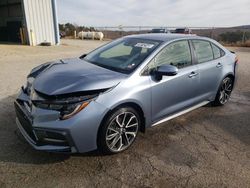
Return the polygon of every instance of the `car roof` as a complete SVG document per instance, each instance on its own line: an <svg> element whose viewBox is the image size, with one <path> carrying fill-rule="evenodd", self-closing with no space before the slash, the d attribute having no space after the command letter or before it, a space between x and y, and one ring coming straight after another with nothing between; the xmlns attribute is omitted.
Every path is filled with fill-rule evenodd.
<svg viewBox="0 0 250 188"><path fill-rule="evenodd" d="M164 33L150 33L148 34L144 34L130 35L125 37L127 38L131 38L144 39L160 41L166 42L171 41L177 39L209 39L205 37L196 36L198 35L188 34L180 34Z"/></svg>

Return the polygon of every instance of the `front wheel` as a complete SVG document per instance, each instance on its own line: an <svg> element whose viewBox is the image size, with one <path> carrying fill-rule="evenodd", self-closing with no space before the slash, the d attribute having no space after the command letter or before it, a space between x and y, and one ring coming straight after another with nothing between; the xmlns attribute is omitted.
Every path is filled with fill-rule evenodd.
<svg viewBox="0 0 250 188"><path fill-rule="evenodd" d="M221 106L227 103L230 97L233 87L233 82L232 78L228 77L224 78L217 93L215 100L213 102L214 105L217 106Z"/></svg>
<svg viewBox="0 0 250 188"><path fill-rule="evenodd" d="M104 153L109 154L122 152L123 151L130 147L134 141L136 137L141 123L139 115L135 109L128 107L124 107L126 108L121 108L112 113L106 120L101 127L99 132L98 139L98 146L100 150Z"/></svg>

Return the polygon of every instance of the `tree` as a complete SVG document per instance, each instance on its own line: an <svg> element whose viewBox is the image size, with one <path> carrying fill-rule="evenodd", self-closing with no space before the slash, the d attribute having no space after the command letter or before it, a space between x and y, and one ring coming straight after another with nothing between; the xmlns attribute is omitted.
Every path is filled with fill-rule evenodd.
<svg viewBox="0 0 250 188"><path fill-rule="evenodd" d="M229 32L223 33L219 35L219 39L224 42L231 43L241 42L245 42L249 37L250 36L250 32L245 32L245 33L242 31L239 30L235 32Z"/></svg>
<svg viewBox="0 0 250 188"><path fill-rule="evenodd" d="M90 28L83 26L78 26L77 24L67 23L65 24L59 24L59 28L60 32L65 32L66 36L70 36L74 35L74 31L80 32L81 31L97 31L94 27L90 27Z"/></svg>

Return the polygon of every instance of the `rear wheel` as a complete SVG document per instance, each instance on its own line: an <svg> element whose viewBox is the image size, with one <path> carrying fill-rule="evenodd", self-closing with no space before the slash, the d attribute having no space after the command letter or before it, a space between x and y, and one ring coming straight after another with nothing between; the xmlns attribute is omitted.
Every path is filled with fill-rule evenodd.
<svg viewBox="0 0 250 188"><path fill-rule="evenodd" d="M98 146L100 150L104 153L109 154L122 152L123 151L130 147L134 141L136 137L141 123L139 115L134 109L129 107L124 107L126 108L121 108L112 113L106 120L102 126L99 132L98 139Z"/></svg>
<svg viewBox="0 0 250 188"><path fill-rule="evenodd" d="M227 103L230 97L233 87L233 82L232 78L228 77L224 78L217 93L215 100L213 102L214 105L217 106L221 106Z"/></svg>

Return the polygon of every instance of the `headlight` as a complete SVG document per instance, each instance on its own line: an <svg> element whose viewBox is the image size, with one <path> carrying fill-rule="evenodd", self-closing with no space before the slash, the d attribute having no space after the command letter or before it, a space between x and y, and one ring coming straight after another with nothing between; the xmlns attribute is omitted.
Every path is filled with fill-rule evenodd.
<svg viewBox="0 0 250 188"><path fill-rule="evenodd" d="M28 78L26 82L23 86L22 88L24 92L28 95L30 95L31 91L31 89L34 79L32 78Z"/></svg>
<svg viewBox="0 0 250 188"><path fill-rule="evenodd" d="M74 97L76 98L72 98L65 100L57 101L59 100L47 101L40 101L42 100L36 101L32 101L35 106L39 108L58 111L60 112L60 118L61 120L65 120L68 119L76 114L88 106L90 102L94 100L95 98L96 97L92 97L86 100L86 96L84 101L83 98L79 97Z"/></svg>
<svg viewBox="0 0 250 188"><path fill-rule="evenodd" d="M51 110L59 111L60 113L60 118L61 120L65 120L68 119L76 114L82 110L86 107L88 106L88 104L92 101L87 101L75 103L60 104L56 103L50 103L43 101L44 102L38 101L33 101L33 103L36 107L44 109Z"/></svg>
<svg viewBox="0 0 250 188"><path fill-rule="evenodd" d="M87 107L90 102L91 101L89 101L81 103L69 104L63 107L61 111L61 115L60 119L64 120L67 119L68 119L76 114L82 110L86 107Z"/></svg>

